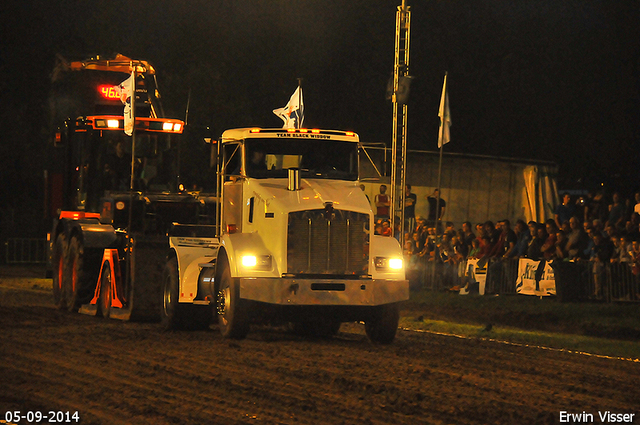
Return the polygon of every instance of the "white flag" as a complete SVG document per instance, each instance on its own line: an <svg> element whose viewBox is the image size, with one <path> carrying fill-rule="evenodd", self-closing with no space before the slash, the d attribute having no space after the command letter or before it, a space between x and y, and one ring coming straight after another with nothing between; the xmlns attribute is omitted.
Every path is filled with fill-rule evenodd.
<svg viewBox="0 0 640 425"><path fill-rule="evenodd" d="M450 142L450 128L452 124L449 106L449 101L447 89L447 75L445 72L445 75L439 111L440 125L438 143L438 148L440 148L445 144Z"/></svg>
<svg viewBox="0 0 640 425"><path fill-rule="evenodd" d="M281 118L284 122L283 128L301 128L304 118L304 106L301 87L299 86L294 92L289 101L285 107L273 110L274 114Z"/></svg>
<svg viewBox="0 0 640 425"><path fill-rule="evenodd" d="M124 133L131 137L133 133L134 117L134 110L135 84L135 75L133 71L131 76L124 81L119 85L120 93L120 99L124 106Z"/></svg>

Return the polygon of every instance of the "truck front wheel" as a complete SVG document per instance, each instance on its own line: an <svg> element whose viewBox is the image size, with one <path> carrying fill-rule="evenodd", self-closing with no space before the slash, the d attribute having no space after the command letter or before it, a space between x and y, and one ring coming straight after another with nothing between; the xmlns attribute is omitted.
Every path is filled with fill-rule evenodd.
<svg viewBox="0 0 640 425"><path fill-rule="evenodd" d="M365 331L370 340L375 343L385 344L389 344L394 340L398 326L399 320L399 310L397 304L388 304L374 307L371 315L365 322Z"/></svg>
<svg viewBox="0 0 640 425"><path fill-rule="evenodd" d="M245 338L250 329L248 313L246 303L241 300L239 296L239 288L237 282L234 282L230 274L229 268L225 267L221 274L220 282L216 300L216 306L219 323L220 333L226 338L241 339Z"/></svg>

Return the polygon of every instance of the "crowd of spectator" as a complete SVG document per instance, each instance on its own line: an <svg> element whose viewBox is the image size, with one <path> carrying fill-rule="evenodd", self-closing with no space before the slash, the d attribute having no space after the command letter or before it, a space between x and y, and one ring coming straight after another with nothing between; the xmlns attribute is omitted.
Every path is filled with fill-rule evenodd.
<svg viewBox="0 0 640 425"><path fill-rule="evenodd" d="M618 193L613 193L608 203L602 192L598 192L591 196L573 198L566 192L562 197L562 203L557 206L553 217L543 223L519 220L512 224L507 218L496 222L489 221L475 224L464 222L458 230L452 222L445 222L444 230L439 216L435 221L416 216L414 225L405 229L404 237L400 238L398 226L393 232L386 216L377 216L375 234L394 236L402 243L409 271L429 261L456 265L470 258L493 260L500 258L504 259L527 258L535 260L592 262L594 274L606 263L628 263L636 275L640 274L640 192L635 193L635 200L623 200Z"/></svg>

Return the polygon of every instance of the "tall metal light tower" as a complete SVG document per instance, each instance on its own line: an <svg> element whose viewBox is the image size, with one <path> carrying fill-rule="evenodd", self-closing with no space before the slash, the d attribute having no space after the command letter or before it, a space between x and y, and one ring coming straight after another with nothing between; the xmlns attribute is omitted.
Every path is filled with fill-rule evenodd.
<svg viewBox="0 0 640 425"><path fill-rule="evenodd" d="M396 17L395 48L395 56L394 60L392 100L393 108L393 122L391 172L391 227L395 233L396 217L400 217L400 237L404 238L404 224L405 220L404 213L406 173L407 127L407 104L410 79L409 70L410 24L411 16L410 7L402 0L402 4L397 8ZM397 157L400 151L400 158Z"/></svg>

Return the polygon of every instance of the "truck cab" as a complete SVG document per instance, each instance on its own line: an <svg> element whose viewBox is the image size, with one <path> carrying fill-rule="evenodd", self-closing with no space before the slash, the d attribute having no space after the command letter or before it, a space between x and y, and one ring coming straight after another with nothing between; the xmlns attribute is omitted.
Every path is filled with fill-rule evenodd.
<svg viewBox="0 0 640 425"><path fill-rule="evenodd" d="M378 342L390 342L394 337L398 322L398 302L408 299L408 287L402 263L402 251L397 239L373 234L373 212L358 182L358 161L359 139L356 133L332 130L244 128L224 131L217 147L219 200L219 237L202 239L180 236L169 238L179 279L179 303L212 302L224 336L243 337L249 329L248 325L260 311L268 311L267 317L281 317L302 327L326 331L337 328L341 322L365 320L368 335Z"/></svg>

